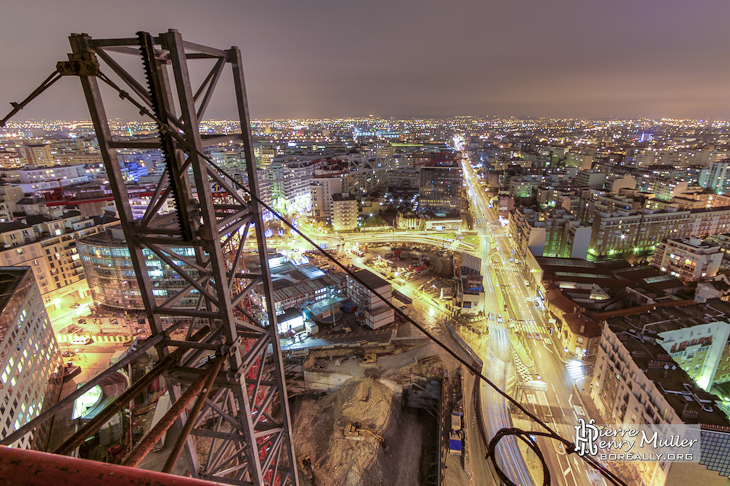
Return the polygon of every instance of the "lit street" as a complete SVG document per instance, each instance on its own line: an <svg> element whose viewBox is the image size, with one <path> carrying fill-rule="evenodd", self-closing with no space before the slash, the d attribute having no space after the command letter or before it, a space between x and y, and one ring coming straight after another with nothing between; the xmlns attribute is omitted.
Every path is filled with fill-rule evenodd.
<svg viewBox="0 0 730 486"><path fill-rule="evenodd" d="M482 187L474 184L476 177L466 154L462 162L467 191L482 245L482 269L485 285L485 313L491 313L495 316L502 315L503 323L489 319L488 324L490 337L488 347L483 352L486 376L514 397L517 389L511 385L539 378L548 385L548 392L524 391L520 403L565 437L571 440L578 417L586 414L575 395L573 386L584 374L581 360L570 360L566 365L560 357L560 353L549 334L545 316L535 305L535 291L526 286L517 264L509 263L512 250L511 240L504 235L508 232L496 219ZM575 456L569 457L552 441L538 438L538 443L545 456L554 484L576 486L591 483L585 465ZM485 385L482 384L486 427L489 438L493 436L500 428L513 426L505 399ZM527 466L513 439L507 438L500 442L502 463L506 474L519 484L541 484L541 478L530 479ZM521 366L515 371L509 332L533 336L526 340L528 351L534 359L534 365L529 368ZM536 431L540 426L534 423L531 428Z"/></svg>

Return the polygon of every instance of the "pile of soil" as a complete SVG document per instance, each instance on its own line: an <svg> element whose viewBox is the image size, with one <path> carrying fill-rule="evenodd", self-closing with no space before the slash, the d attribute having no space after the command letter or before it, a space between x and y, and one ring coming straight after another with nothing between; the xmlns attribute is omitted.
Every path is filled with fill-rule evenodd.
<svg viewBox="0 0 730 486"><path fill-rule="evenodd" d="M423 429L416 412L401 406L401 401L389 387L372 378L353 378L345 383L338 391L320 398L302 397L294 405L294 446L301 463L306 455L312 468L304 467L300 475L302 485L345 485L349 486L382 485L417 486L419 482ZM354 423L358 423L362 429L366 429L383 438L383 443L368 433L361 435L362 440L353 440L345 438L343 430Z"/></svg>

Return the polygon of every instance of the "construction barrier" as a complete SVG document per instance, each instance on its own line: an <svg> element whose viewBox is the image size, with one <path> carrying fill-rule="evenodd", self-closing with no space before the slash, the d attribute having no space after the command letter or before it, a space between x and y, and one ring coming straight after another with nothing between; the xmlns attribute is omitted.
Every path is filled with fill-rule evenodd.
<svg viewBox="0 0 730 486"><path fill-rule="evenodd" d="M131 342L134 338L134 336L124 335L111 335L100 334L89 336L92 343L120 343ZM57 342L61 343L72 342L75 338L86 335L72 334L56 334Z"/></svg>

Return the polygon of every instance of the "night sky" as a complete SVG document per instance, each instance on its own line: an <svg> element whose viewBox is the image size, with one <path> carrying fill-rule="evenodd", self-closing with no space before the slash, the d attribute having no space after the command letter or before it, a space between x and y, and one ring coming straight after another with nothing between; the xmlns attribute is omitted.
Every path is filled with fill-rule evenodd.
<svg viewBox="0 0 730 486"><path fill-rule="evenodd" d="M140 29L156 34L174 27L188 41L224 48L237 44L242 49L252 118L283 118L363 116L432 117L458 115L499 115L569 117L669 117L730 119L730 44L727 34L730 4L727 0L474 0L470 1L396 0L284 0L236 1L150 0L110 1L60 0L16 0L3 3L0 26L0 117L10 110L9 102L21 100L54 69L56 61L65 59L69 48L67 37L70 32L86 32L96 38L131 37ZM16 118L88 119L78 80L66 77ZM235 118L233 99L222 95L214 99L207 117L216 119ZM109 115L127 116L132 112L114 112Z"/></svg>

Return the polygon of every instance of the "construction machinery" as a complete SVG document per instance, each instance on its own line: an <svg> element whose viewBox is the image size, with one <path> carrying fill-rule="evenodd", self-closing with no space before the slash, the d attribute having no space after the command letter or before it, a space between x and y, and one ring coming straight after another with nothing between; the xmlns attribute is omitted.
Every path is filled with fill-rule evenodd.
<svg viewBox="0 0 730 486"><path fill-rule="evenodd" d="M358 422L354 422L346 425L343 432L346 439L360 441L364 440L365 436L370 436L374 438L383 445L385 443L384 439L379 435L365 428Z"/></svg>

